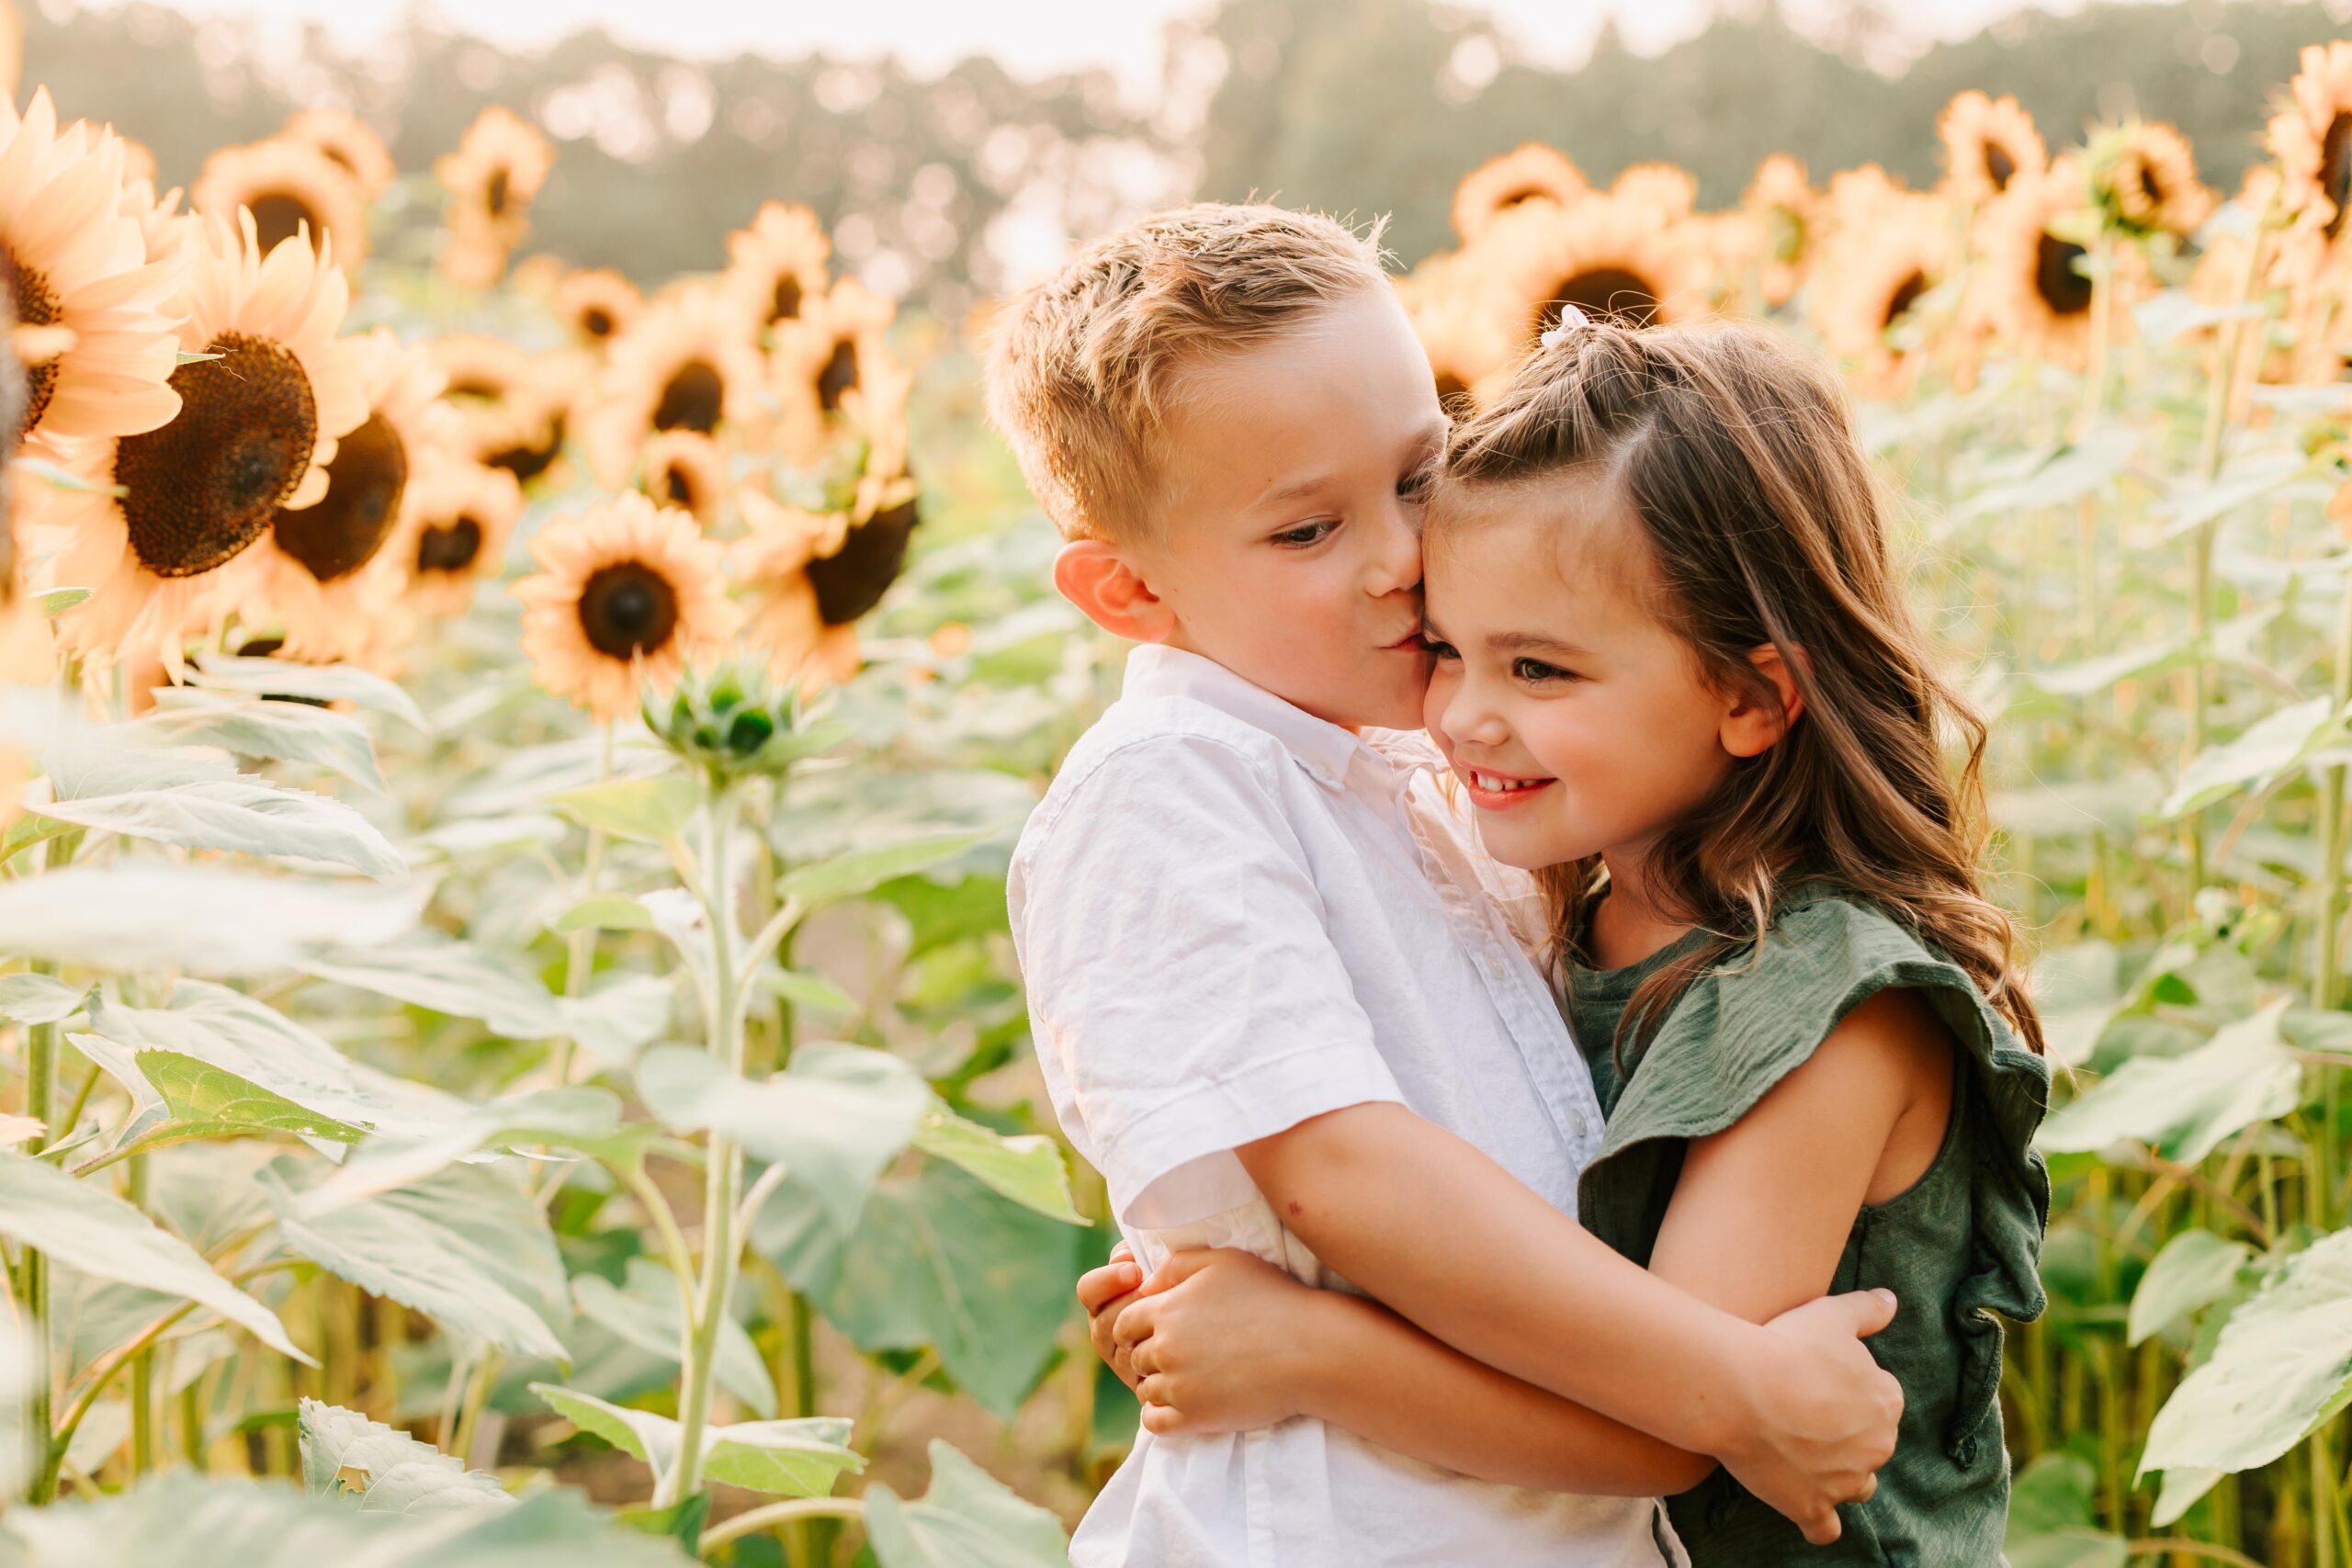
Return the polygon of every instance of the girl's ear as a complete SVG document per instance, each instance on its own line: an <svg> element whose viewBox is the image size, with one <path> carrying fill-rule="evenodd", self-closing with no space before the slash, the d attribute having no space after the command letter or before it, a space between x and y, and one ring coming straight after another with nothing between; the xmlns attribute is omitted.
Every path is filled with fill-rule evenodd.
<svg viewBox="0 0 2352 1568"><path fill-rule="evenodd" d="M1720 742L1730 755L1746 758L1759 755L1777 743L1804 710L1804 702L1794 672L1775 646L1767 643L1749 651L1748 661L1777 694L1777 703L1768 705L1743 694L1725 714L1719 734ZM1795 650L1799 661L1805 658L1803 649Z"/></svg>
<svg viewBox="0 0 2352 1568"><path fill-rule="evenodd" d="M1057 591L1102 629L1133 641L1153 643L1165 641L1176 629L1176 616L1118 549L1103 540L1081 539L1067 542L1056 558L1052 577Z"/></svg>

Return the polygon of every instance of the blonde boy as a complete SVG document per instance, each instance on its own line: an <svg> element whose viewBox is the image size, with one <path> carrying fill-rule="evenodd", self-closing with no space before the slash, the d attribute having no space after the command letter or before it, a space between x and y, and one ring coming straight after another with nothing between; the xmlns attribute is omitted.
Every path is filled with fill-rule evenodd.
<svg viewBox="0 0 2352 1568"><path fill-rule="evenodd" d="M1481 856L1435 784L1436 754L1416 731L1428 668L1419 635L1419 500L1446 437L1428 366L1368 244L1332 221L1264 206L1198 205L1151 218L1089 249L1011 310L989 365L989 408L1065 539L1056 586L1102 627L1135 641L1121 697L1072 751L1015 852L1009 897L1041 1061L1063 1128L1106 1179L1116 1219L1147 1269L1185 1248L1239 1248L1312 1284L1368 1290L1406 1318L1382 1344L1385 1377L1469 1355L1491 1367L1440 1442L1382 1429L1383 1446L1317 1418L1239 1433L1194 1432L1162 1404L1074 1539L1080 1565L1650 1564L1682 1561L1654 1495L1694 1483L1714 1460L1823 1540L1893 1445L1892 1384L1856 1341L1887 1315L1876 1298L1831 1299L1760 1327L1722 1314L1643 1273L1574 1225L1575 1179L1602 1132L1589 1080L1521 939L1532 889ZM1474 1480L1412 1457L1419 1448L1461 1460L1483 1442L1515 1485ZM1445 1234L1400 1234L1383 1215L1426 1206L1445 1198Z"/></svg>

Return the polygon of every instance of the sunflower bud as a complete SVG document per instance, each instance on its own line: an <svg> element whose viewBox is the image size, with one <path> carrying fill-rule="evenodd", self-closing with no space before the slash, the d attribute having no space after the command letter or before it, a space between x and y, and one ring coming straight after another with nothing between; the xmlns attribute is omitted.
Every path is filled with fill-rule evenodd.
<svg viewBox="0 0 2352 1568"><path fill-rule="evenodd" d="M794 763L830 749L842 737L839 728L814 722L816 708L802 702L797 686L779 686L757 663L728 663L706 673L688 672L667 701L649 691L641 706L646 724L666 745L690 765L702 771L715 786L756 774L783 775Z"/></svg>

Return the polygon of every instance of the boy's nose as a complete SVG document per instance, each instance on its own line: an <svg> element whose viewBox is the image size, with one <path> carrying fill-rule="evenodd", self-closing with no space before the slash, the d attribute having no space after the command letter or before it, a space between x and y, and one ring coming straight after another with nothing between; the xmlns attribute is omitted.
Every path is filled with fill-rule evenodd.
<svg viewBox="0 0 2352 1568"><path fill-rule="evenodd" d="M1422 562L1419 532L1401 517L1389 519L1370 564L1371 579L1368 587L1375 597L1404 591L1419 590L1422 576Z"/></svg>

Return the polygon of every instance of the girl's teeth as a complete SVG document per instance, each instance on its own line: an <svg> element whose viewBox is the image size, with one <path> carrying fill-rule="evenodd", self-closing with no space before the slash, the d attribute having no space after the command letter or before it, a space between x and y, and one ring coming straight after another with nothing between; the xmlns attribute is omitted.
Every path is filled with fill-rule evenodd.
<svg viewBox="0 0 2352 1568"><path fill-rule="evenodd" d="M1506 792L1531 787L1540 781L1521 780L1509 780L1475 772L1471 775L1474 783L1480 788L1492 792Z"/></svg>

